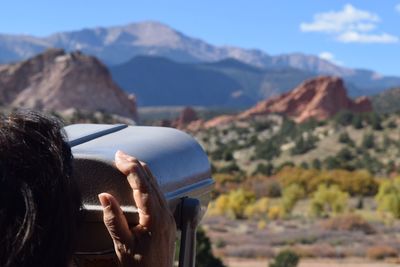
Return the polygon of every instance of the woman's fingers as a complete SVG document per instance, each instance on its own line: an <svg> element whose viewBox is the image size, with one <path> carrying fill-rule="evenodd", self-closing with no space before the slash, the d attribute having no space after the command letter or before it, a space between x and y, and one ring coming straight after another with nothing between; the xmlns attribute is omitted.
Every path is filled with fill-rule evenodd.
<svg viewBox="0 0 400 267"><path fill-rule="evenodd" d="M162 192L161 191L158 185L158 183L147 164L144 162L140 161L140 163L143 167L144 170L149 178L150 185L156 194L155 195L155 196L159 202L160 206L163 208L167 208L167 204Z"/></svg>
<svg viewBox="0 0 400 267"><path fill-rule="evenodd" d="M98 195L98 197L100 202L103 208L103 217L104 223L108 231L116 246L120 244L130 244L132 237L127 221L123 213L117 200L111 195L107 193L102 193Z"/></svg>
<svg viewBox="0 0 400 267"><path fill-rule="evenodd" d="M133 191L133 197L135 202L138 209L139 217L139 224L143 227L148 229L152 227L152 224L160 205L156 195L150 182L147 174L143 167L137 159L124 153L121 151L117 151L115 158L115 162L118 169L127 176L128 181Z"/></svg>

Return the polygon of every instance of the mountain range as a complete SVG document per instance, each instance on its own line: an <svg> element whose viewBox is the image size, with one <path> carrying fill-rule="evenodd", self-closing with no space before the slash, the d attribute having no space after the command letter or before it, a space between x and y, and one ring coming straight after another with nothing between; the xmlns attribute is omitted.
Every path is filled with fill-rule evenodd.
<svg viewBox="0 0 400 267"><path fill-rule="evenodd" d="M225 46L214 46L202 40L190 37L165 25L158 22L144 22L112 27L103 27L56 33L46 37L39 37L23 35L0 35L0 63L7 63L28 58L41 52L50 47L62 48L68 51L79 50L86 54L92 55L97 57L109 66L121 69L121 65L127 67L135 57L140 56L162 57L170 60L181 67L189 67L188 73L199 69L198 63L206 69L224 67L219 72L225 74L242 86L246 79L247 86L265 84L269 84L276 79L274 75L267 76L261 75L263 83L257 82L257 78L253 79L243 75L243 70L237 78L234 73L238 69L236 65L227 75L226 64L233 65L246 64L246 75L255 71L247 71L253 68L258 69L263 72L294 70L298 75L306 77L322 75L332 75L342 77L346 83L350 96L371 95L378 93L385 89L400 85L400 77L389 77L380 75L370 70L352 69L336 65L317 56L298 53L272 56L260 50ZM283 92L287 88L279 84L273 84L267 90L262 86L251 90L258 92L254 98L267 97L271 91ZM224 82L223 91L232 85ZM240 88L234 91L245 91L249 88ZM228 59L235 59L235 63ZM264 89L268 93L263 93ZM222 93L227 95L227 91Z"/></svg>

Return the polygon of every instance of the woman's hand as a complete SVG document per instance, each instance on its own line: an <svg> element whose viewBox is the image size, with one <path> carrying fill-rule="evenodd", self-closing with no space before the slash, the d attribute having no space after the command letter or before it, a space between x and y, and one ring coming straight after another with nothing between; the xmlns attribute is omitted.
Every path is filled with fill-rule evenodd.
<svg viewBox="0 0 400 267"><path fill-rule="evenodd" d="M126 175L129 183L132 189L133 197L138 209L139 217L139 224L130 228L117 200L111 195L107 193L98 194L99 199L103 208L103 214L104 222L114 243L115 250L121 264L125 267L137 266L146 267L152 266L156 267L169 267L173 266L176 231L176 227L174 219L169 209L165 199L159 188L156 180L145 163L139 161L135 158L119 151L115 155L115 162L116 166L122 173Z"/></svg>

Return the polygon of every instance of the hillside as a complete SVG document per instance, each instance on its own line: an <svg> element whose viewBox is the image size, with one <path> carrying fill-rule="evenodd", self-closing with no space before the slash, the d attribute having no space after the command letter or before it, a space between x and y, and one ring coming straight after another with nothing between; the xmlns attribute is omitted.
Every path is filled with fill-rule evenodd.
<svg viewBox="0 0 400 267"><path fill-rule="evenodd" d="M342 112L337 114L335 118L319 122L312 120L302 124L297 124L291 120L279 115L263 115L244 120L239 120L207 129L201 128L195 131L191 131L206 150L217 170L221 172L230 172L240 171L250 174L258 172L265 175L270 175L286 165L322 169L343 169L350 170L365 169L377 175L387 175L400 167L400 161L398 157L400 150L400 138L398 134L398 125L400 125L400 119L399 115L381 116L375 113L354 114L349 112Z"/></svg>
<svg viewBox="0 0 400 267"><path fill-rule="evenodd" d="M233 58L250 65L260 68L277 70L287 68L292 68L317 75L332 75L339 76L345 79L351 91L348 93L352 96L376 94L385 89L400 85L400 78L382 76L370 70L351 69L339 66L313 55L307 55L299 53L277 55L273 56L259 50L253 50L224 46L215 46L204 41L186 35L158 22L143 22L107 28L103 27L56 33L50 36L44 37L9 35L0 35L0 62L7 62L23 60L42 52L47 48L56 47L71 51L79 50L87 54L96 56L108 65L115 65L124 63L136 56L143 55L164 57L179 62L214 62L229 58Z"/></svg>
<svg viewBox="0 0 400 267"><path fill-rule="evenodd" d="M384 113L392 113L400 111L400 88L394 88L385 91L379 94L372 97L372 101L374 108L377 112Z"/></svg>
<svg viewBox="0 0 400 267"><path fill-rule="evenodd" d="M66 53L62 50L58 49L50 49L44 53L24 61L12 64L0 65L0 101L3 107L20 107L51 111L63 112L69 110L79 110L92 112L99 111L115 114L135 119L137 115L135 99L133 95L129 96L124 93L112 80L108 70L100 61L93 57L82 54L78 52Z"/></svg>

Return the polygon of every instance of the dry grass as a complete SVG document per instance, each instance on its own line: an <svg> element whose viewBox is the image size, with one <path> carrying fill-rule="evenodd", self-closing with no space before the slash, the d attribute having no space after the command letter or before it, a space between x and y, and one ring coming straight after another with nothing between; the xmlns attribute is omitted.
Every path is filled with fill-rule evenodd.
<svg viewBox="0 0 400 267"><path fill-rule="evenodd" d="M306 259L308 260L301 260L299 266L300 267L391 267L400 266L394 263L378 262L374 262L363 260L354 259L338 260L312 260ZM230 258L226 258L224 262L226 263L228 267L268 267L268 260L264 259L250 259Z"/></svg>

